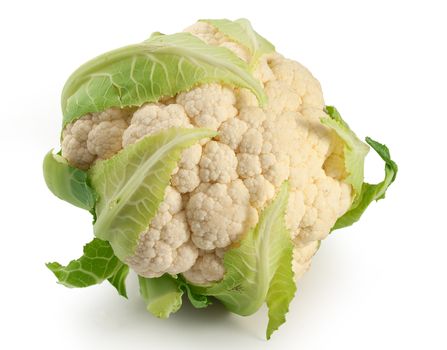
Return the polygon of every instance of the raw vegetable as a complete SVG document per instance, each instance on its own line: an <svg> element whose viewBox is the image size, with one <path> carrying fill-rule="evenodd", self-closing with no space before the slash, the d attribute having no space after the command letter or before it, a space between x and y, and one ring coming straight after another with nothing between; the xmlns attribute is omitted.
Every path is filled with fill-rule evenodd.
<svg viewBox="0 0 447 350"><path fill-rule="evenodd" d="M205 308L213 302L220 302L230 311L240 315L251 315L266 302L268 309L267 339L283 323L296 289L296 282L308 268L323 239L333 230L350 225L357 221L371 202L383 198L387 189L396 178L397 168L385 146L369 138L363 144L333 106L325 106L319 83L305 67L278 54L272 44L255 32L247 20L201 20L181 33L166 35L155 33L146 41L104 54L83 65L68 79L62 94L63 123L60 153L48 153L44 160L44 176L49 189L58 197L93 214L94 240L84 247L84 255L65 266L55 262L47 265L61 283L69 287L84 287L108 280L122 296L126 296L125 280L131 268L138 276L141 295L149 312L160 318L166 318L180 308L185 295L195 308ZM385 161L385 179L377 184L364 183L364 163L370 145Z"/></svg>

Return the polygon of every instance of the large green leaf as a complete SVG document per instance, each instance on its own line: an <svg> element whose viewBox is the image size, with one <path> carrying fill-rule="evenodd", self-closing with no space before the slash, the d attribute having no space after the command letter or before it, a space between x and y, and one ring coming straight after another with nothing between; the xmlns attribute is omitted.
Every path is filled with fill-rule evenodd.
<svg viewBox="0 0 447 350"><path fill-rule="evenodd" d="M242 45L247 49L251 56L250 65L253 68L257 63L260 56L276 51L275 48L271 43L254 31L250 23L247 19L242 18L235 21L231 21L226 19L215 20L207 19L201 21L208 23L232 40Z"/></svg>
<svg viewBox="0 0 447 350"><path fill-rule="evenodd" d="M146 303L147 310L155 316L159 318L168 318L172 312L173 313L179 310L182 304L182 298L183 292L176 280L171 276L167 274L157 278L146 278L139 276L140 293Z"/></svg>
<svg viewBox="0 0 447 350"><path fill-rule="evenodd" d="M87 210L92 211L95 205L96 196L88 181L88 177L86 172L69 165L63 157L50 151L47 154L44 159L43 166L43 170L45 181L48 187L55 196L76 206Z"/></svg>
<svg viewBox="0 0 447 350"><path fill-rule="evenodd" d="M215 136L216 132L205 129L193 128L189 129L173 128L144 138L136 143L128 146L111 158L97 163L90 169L91 182L97 193L98 199L95 207L97 219L94 225L94 232L97 237L110 242L116 255L123 261L129 256L133 254L140 234L147 228L151 220L155 215L164 197L165 190L169 183L172 172L177 165L182 150L202 139Z"/></svg>
<svg viewBox="0 0 447 350"><path fill-rule="evenodd" d="M325 125L333 129L344 142L344 155L345 167L348 175L344 181L352 186L356 199L358 197L361 191L364 178L364 161L366 156L369 151L369 147L359 139L349 127L349 126L341 117L341 116L335 107L331 106L326 106L326 110L328 117L321 118L321 122Z"/></svg>
<svg viewBox="0 0 447 350"><path fill-rule="evenodd" d="M57 262L47 263L47 267L54 273L60 283L71 288L80 288L102 283L104 280L112 277L120 271L123 271L124 264L116 257L109 243L105 241L95 238L93 241L85 245L83 251L84 254L79 259L71 261L67 266L63 266ZM112 283L117 289L121 295L123 291L118 288L118 284ZM121 278L125 278L126 273Z"/></svg>
<svg viewBox="0 0 447 350"><path fill-rule="evenodd" d="M104 54L84 64L70 76L65 85L62 94L62 101L63 121L64 125L89 112L99 112L111 107L139 106L146 102L156 102L162 97L173 96L182 91L186 91L199 84L204 83L216 82L249 89L256 95L261 104L265 104L266 96L259 82L250 74L248 65L228 49L208 45L201 40L188 33L179 33L171 35L164 35L157 33L149 39L141 43L118 49Z"/></svg>
<svg viewBox="0 0 447 350"><path fill-rule="evenodd" d="M383 181L377 184L363 183L360 194L349 210L341 217L337 221L332 229L334 230L349 226L358 221L363 213L373 200L383 199L388 188L394 181L397 175L398 167L396 163L391 158L389 150L386 146L368 137L367 136L366 141L379 155L385 163L385 176Z"/></svg>
<svg viewBox="0 0 447 350"><path fill-rule="evenodd" d="M204 287L192 286L193 290L198 294L213 296L222 302L228 310L240 315L250 315L257 311L266 300L269 308L269 323L267 331L268 338L285 320L284 314L288 311L288 306L296 290L292 269L292 252L293 246L289 232L285 226L285 214L288 198L288 184L284 183L276 197L262 212L258 223L255 228L250 230L243 239L239 242L239 246L229 250L224 256L224 264L226 272L222 281ZM279 293L283 295L278 298Z"/></svg>

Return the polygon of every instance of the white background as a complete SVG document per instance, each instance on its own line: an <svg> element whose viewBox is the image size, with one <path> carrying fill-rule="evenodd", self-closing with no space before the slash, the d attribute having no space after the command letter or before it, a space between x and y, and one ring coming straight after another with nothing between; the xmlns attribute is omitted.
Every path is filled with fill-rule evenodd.
<svg viewBox="0 0 447 350"><path fill-rule="evenodd" d="M0 182L1 286L0 290L1 348L6 349L240 349L446 349L447 313L446 143L447 115L447 33L445 1L241 1L109 1L103 2L79 1L2 1L0 7L0 73L1 122L0 143L1 161ZM81 290L70 290L56 284L54 276L44 266L44 262L56 260L65 263L81 254L82 245L91 239L90 215L57 199L46 189L41 172L42 158L50 148L57 147L61 121L59 98L64 81L78 65L102 52L147 38L152 31L177 32L200 18L226 18L248 17L258 31L276 45L278 51L305 64L322 83L327 104L335 104L358 135L372 137L387 144L400 168L398 178L384 201L373 204L360 222L351 228L336 232L323 243L308 274L301 280L286 323L267 343L264 339L265 309L248 319L231 315L218 306L196 311L187 305L169 320L158 320L145 312L143 302L138 298L135 276L129 279L130 300L121 299L108 284ZM371 154L367 166L368 180L380 180L383 165Z"/></svg>

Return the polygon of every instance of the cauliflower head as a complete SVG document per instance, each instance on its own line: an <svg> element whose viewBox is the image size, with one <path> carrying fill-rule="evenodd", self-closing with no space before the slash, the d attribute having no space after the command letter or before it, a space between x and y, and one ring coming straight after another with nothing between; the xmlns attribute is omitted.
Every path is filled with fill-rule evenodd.
<svg viewBox="0 0 447 350"><path fill-rule="evenodd" d="M103 67L96 60L81 68L69 79L63 93L64 124L60 155L47 154L45 174L48 186L58 196L91 211L96 217L94 228L97 242L109 243L108 258L114 261L112 272L101 279L117 280L131 269L139 275L142 295L148 302L148 310L161 317L178 310L179 304L159 302L157 291L160 285L181 293L186 292L195 306L202 307L208 304L207 296L217 296L232 311L242 314L252 314L265 300L271 311L275 311L274 285L283 288L288 302L293 297L295 281L307 271L321 241L334 229L352 224L372 200L380 198L395 176L397 168L386 154L382 157L391 170L375 195L364 198L363 161L369 148L356 137L334 108L325 105L320 84L304 66L277 53L270 43L253 31L248 21L206 20L197 22L182 33L166 36L157 33L141 44L108 55L111 66ZM234 271L242 259L260 253L271 271L265 273L265 287L243 285L243 276ZM231 291L238 282L247 295L256 289L263 293L255 304L243 299L236 301ZM70 273L62 265L49 266L60 280ZM268 337L283 322L270 319ZM380 153L386 153L384 146L370 139L369 144ZM100 256L99 250L91 242L90 254ZM65 179L66 185L58 185L53 178Z"/></svg>

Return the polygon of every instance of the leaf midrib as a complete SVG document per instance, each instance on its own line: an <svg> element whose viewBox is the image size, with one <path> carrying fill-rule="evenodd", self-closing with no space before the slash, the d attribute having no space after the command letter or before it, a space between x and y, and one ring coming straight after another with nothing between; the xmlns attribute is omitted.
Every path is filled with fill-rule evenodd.
<svg viewBox="0 0 447 350"><path fill-rule="evenodd" d="M210 65L223 67L239 77L246 82L248 86L252 86L257 92L257 97L262 105L265 101L265 96L263 96L261 87L253 77L234 62L216 59L211 55L200 53L204 48L199 47L197 50L176 46L168 42L153 42L148 41L131 45L111 51L99 56L92 61L88 62L82 66L70 77L66 83L62 93L62 106L64 113L69 98L73 95L73 92L78 90L80 86L90 79L97 72L110 65L122 59L138 56L143 56L149 53L167 53L175 55L179 57L185 57L185 53L190 57L197 59L210 64ZM214 48L216 49L227 50L230 55L234 55L236 59L239 59L233 52L225 48ZM215 47L209 46L210 50Z"/></svg>
<svg viewBox="0 0 447 350"><path fill-rule="evenodd" d="M181 57L184 57L187 52L187 57L191 57L199 60L213 66L223 67L227 70L240 77L249 85L253 86L254 84L258 84L252 76L243 69L236 64L230 61L226 62L226 60L218 59L211 55L200 53L201 49L197 50L194 50L172 46L166 45L168 46L160 47L156 52L167 53ZM234 55L238 59L239 59L233 52L228 49L222 47L221 49L227 50L230 55ZM262 100L261 96L257 97Z"/></svg>

